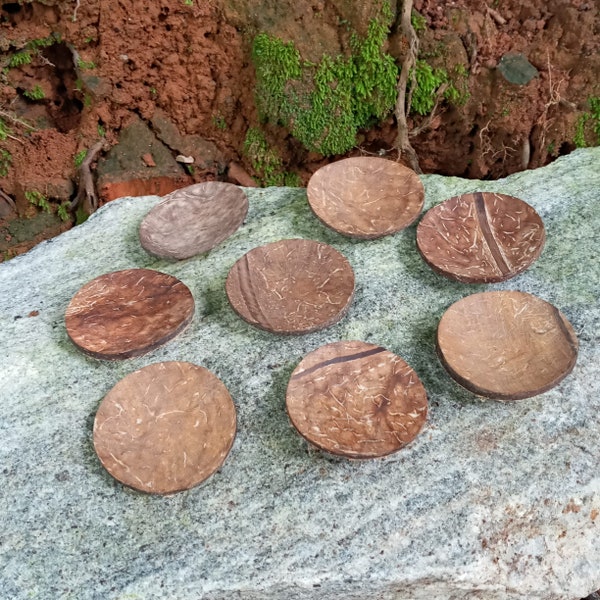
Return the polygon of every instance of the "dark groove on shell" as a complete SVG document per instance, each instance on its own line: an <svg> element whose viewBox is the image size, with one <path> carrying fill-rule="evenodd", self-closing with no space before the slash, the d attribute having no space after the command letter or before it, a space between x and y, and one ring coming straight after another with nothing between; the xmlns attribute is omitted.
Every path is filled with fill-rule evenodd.
<svg viewBox="0 0 600 600"><path fill-rule="evenodd" d="M385 351L385 349L380 347L354 354L330 359L317 364L299 373L295 374L292 378L294 379L299 378L312 373L320 369L330 365L348 362L368 357Z"/></svg>
<svg viewBox="0 0 600 600"><path fill-rule="evenodd" d="M487 215L484 198L481 192L474 193L475 199L475 203L478 221L484 238L498 267L504 276L511 275L511 269L509 268L492 232Z"/></svg>

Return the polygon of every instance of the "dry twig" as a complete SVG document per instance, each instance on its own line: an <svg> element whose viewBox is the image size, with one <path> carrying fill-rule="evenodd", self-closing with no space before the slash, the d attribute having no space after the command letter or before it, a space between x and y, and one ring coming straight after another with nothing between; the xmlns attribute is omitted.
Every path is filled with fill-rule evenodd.
<svg viewBox="0 0 600 600"><path fill-rule="evenodd" d="M500 13L493 9L488 6L486 6L487 11L488 13L498 25L503 25L507 22L505 18L500 15Z"/></svg>
<svg viewBox="0 0 600 600"><path fill-rule="evenodd" d="M19 118L14 114L3 109L0 109L0 117L8 120L20 127L31 130L32 132L36 128L25 121ZM4 133L6 137L15 141L21 144L25 144L22 139L13 135L9 131L5 129Z"/></svg>
<svg viewBox="0 0 600 600"><path fill-rule="evenodd" d="M25 121L17 117L13 114L4 110L0 110L0 116L8 119L14 123L31 130L36 128Z"/></svg>
<svg viewBox="0 0 600 600"><path fill-rule="evenodd" d="M55 68L56 66L55 64L50 61L40 53L38 55L38 59L44 64Z"/></svg>

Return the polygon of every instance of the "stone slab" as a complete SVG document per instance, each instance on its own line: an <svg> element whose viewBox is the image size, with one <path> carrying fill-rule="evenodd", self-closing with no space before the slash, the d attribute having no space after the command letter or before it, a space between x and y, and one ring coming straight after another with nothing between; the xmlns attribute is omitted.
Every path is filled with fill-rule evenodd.
<svg viewBox="0 0 600 600"><path fill-rule="evenodd" d="M600 148L579 150L541 170L521 173L493 183L425 175L426 209L454 195L483 190L516 195L531 204L544 220L548 238L543 253L531 268L508 282L484 286L452 282L432 272L415 249L415 224L400 233L373 241L351 241L327 229L312 216L303 189L247 189L251 207L247 222L225 243L204 256L173 263L151 257L140 247L136 233L144 214L159 202L159 197L126 198L108 204L81 225L0 266L0 519L0 598L154 599L385 600L453 599L576 599L600 588L600 350L600 270L596 256L599 233ZM148 496L122 487L103 469L92 448L93 418L103 397L124 375L151 363L169 360L189 361L212 370L228 387L238 411L238 435L225 465L200 487L169 497ZM429 393L430 412L422 433L406 448L383 460L351 462L310 451L285 414L285 391L290 374L304 355L327 342L358 339L385 347L413 366ZM434 355L437 320L455 300L484 289L517 289L538 295L558 307L573 325L581 345L575 370L556 388L536 398L506 404L481 400L454 384ZM286 237L303 237L329 243L347 256L356 274L356 296L346 317L327 330L293 338L261 332L239 319L228 305L223 284L233 263L251 248ZM196 298L196 318L181 337L143 357L117 363L97 361L80 353L68 340L63 315L70 298L85 282L108 271L135 267L157 269L180 278Z"/></svg>
<svg viewBox="0 0 600 600"><path fill-rule="evenodd" d="M141 119L136 118L121 131L118 144L111 148L107 155L99 160L96 171L98 180L97 184L102 201L106 202L114 200L124 195L139 196L150 194L164 195L176 189L192 183L192 178L184 172L181 166L176 162L169 149L161 142ZM154 166L150 166L142 157L149 156Z"/></svg>

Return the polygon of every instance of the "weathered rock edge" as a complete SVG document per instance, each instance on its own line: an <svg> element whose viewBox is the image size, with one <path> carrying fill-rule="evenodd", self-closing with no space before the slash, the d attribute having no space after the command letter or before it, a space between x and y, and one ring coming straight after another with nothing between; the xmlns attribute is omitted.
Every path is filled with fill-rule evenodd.
<svg viewBox="0 0 600 600"><path fill-rule="evenodd" d="M547 229L547 245L538 262L515 279L491 286L471 286L444 280L425 265L415 249L415 225L396 235L369 242L348 240L326 229L311 215L303 189L248 190L250 209L247 224L210 254L173 264L148 256L139 245L136 229L159 197L124 198L105 206L85 224L39 246L27 254L0 265L0 338L3 342L0 375L0 463L3 475L0 491L0 597L8 598L345 599L576 599L600 587L599 369L600 273L594 256L600 229L596 200L600 183L600 148L578 151L538 171L520 173L493 183L425 175L426 209L450 196L477 190L493 190L523 198L539 212ZM101 399L118 380L135 369L162 360L185 360L210 368L227 385L238 410L239 433L225 466L202 486L169 498L148 496L123 488L104 471L92 449L92 422ZM292 370L307 352L337 339L360 339L382 345L401 356L416 370L428 390L431 415L421 435L405 450L380 461L348 462L310 451L288 422L284 407L285 386ZM532 399L508 404L480 401L451 381L435 357L434 333L441 314L455 300L482 289L521 289L553 302L573 324L580 341L579 360L572 374L553 391ZM328 242L347 256L356 273L356 295L347 317L326 331L289 339L259 331L239 320L227 304L223 285L229 268L247 249L285 237L304 237ZM196 300L196 319L182 336L144 357L117 363L99 361L84 356L67 340L63 312L74 293L87 281L108 271L133 267L154 268L176 276L189 286Z"/></svg>

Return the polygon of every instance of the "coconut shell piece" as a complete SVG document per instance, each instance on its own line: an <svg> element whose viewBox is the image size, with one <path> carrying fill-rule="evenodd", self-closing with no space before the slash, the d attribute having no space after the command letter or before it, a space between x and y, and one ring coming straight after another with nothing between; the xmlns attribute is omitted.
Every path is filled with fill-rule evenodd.
<svg viewBox="0 0 600 600"><path fill-rule="evenodd" d="M332 325L344 316L352 300L354 289L354 273L347 259L339 252L327 244L303 239L291 239L271 243L251 250L234 264L226 279L226 292L231 306L240 317L252 325L270 332L286 334L300 334L312 332Z"/></svg>
<svg viewBox="0 0 600 600"><path fill-rule="evenodd" d="M540 256L545 242L545 232L543 222L535 210L525 202L509 195L487 192L476 192L451 198L429 210L417 226L417 247L425 262L436 272L452 279L467 283L488 283L504 281L524 271Z"/></svg>
<svg viewBox="0 0 600 600"><path fill-rule="evenodd" d="M428 405L426 391L414 370L401 358L381 347L360 341L340 341L323 346L308 354L293 372L288 385L286 397L287 412L293 425L306 440L324 451L349 458L376 458L395 452L413 440L425 424Z"/></svg>
<svg viewBox="0 0 600 600"><path fill-rule="evenodd" d="M149 269L129 269L105 274L84 285L73 297L66 310L65 321L67 333L75 345L83 352L96 358L107 359L124 359L142 355L162 345L176 336L191 322L194 312L194 299L189 289L179 280L173 276Z"/></svg>
<svg viewBox="0 0 600 600"><path fill-rule="evenodd" d="M205 368L184 362L162 362L145 367L128 375L113 387L103 400L96 414L93 431L94 447L102 464L114 478L128 486L147 493L168 494L192 488L208 478L223 464L232 446L236 431L236 414L233 402L224 384L213 374Z"/></svg>
<svg viewBox="0 0 600 600"><path fill-rule="evenodd" d="M339 233L353 238L372 239L395 233L407 227L416 220L422 209L424 201L424 188L416 173L403 165L386 159L371 157L354 157L341 160L322 167L313 174L307 186L308 202L315 215L326 225Z"/></svg>
<svg viewBox="0 0 600 600"><path fill-rule="evenodd" d="M139 236L142 247L152 255L167 259L184 259L211 250L234 233L240 226L246 217L248 209L248 201L244 192L235 185L221 182L204 182L179 189L169 194L149 212L140 225Z"/></svg>
<svg viewBox="0 0 600 600"><path fill-rule="evenodd" d="M442 363L452 377L465 388L480 396L506 400L513 400L531 397L542 393L554 387L572 371L576 362L578 350L578 341L572 326L563 314L551 304L530 294L517 291L491 291L468 296L451 305L440 321L437 332L437 350Z"/></svg>

